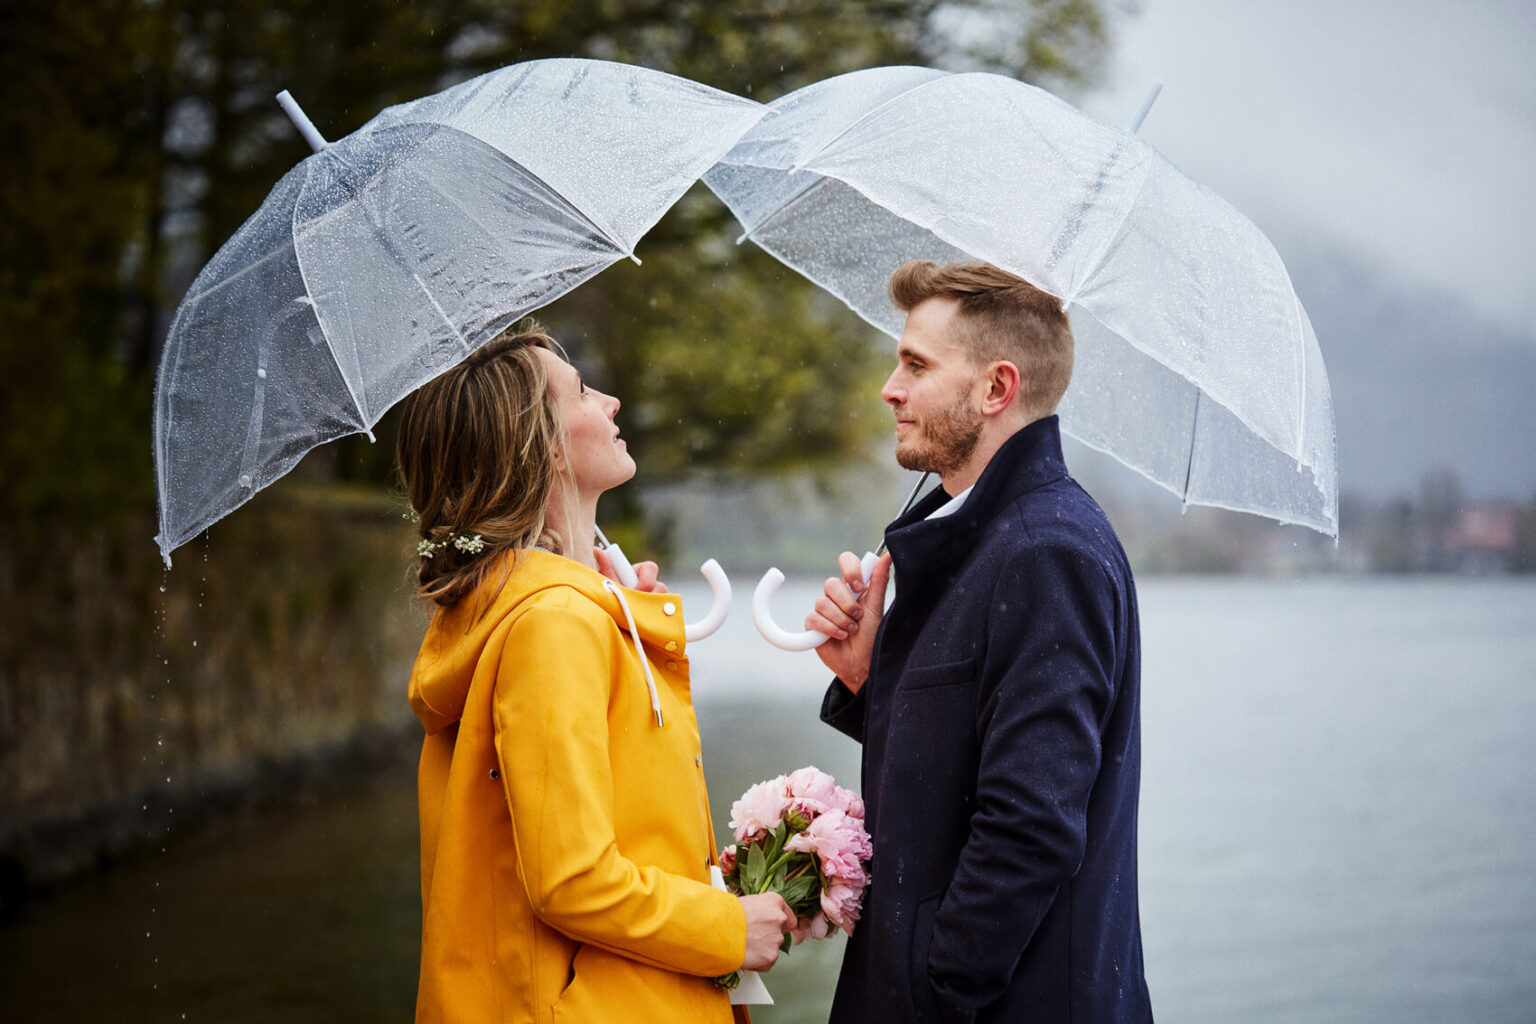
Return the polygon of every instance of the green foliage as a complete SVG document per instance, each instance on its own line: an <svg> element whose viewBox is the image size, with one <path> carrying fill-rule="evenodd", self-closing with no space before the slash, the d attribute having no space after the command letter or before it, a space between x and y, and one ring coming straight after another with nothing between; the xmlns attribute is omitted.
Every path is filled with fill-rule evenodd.
<svg viewBox="0 0 1536 1024"><path fill-rule="evenodd" d="M815 871L785 880L780 880L778 890L785 900L798 917L804 918L812 916L816 911L819 905L821 882Z"/></svg>
<svg viewBox="0 0 1536 1024"><path fill-rule="evenodd" d="M132 66L114 57L123 38L138 38L141 27L134 5L111 5L93 15L71 5L24 5L6 14L2 50L9 94L0 105L0 129L6 140L0 179L0 370L6 382L6 400L0 407L0 531L30 545L46 531L89 524L142 509L151 499L147 435L148 386L122 355L146 313L121 265L138 243L140 182L148 159L136 146L145 131L137 110L139 79Z"/></svg>
<svg viewBox="0 0 1536 1024"><path fill-rule="evenodd" d="M763 891L758 888L766 874L767 860L763 844L753 843L747 847L747 862L742 874L743 892L749 894L757 893Z"/></svg>
<svg viewBox="0 0 1536 1024"><path fill-rule="evenodd" d="M1001 71L1064 92L1088 84L1099 74L1111 31L1105 4L1089 0L952 0L936 6L929 19L940 38L929 37L928 48L942 54L941 64L959 69ZM1132 1L1114 4L1120 13L1130 14L1136 7Z"/></svg>
<svg viewBox="0 0 1536 1024"><path fill-rule="evenodd" d="M779 893L798 917L807 918L818 912L820 894L825 883L815 856L807 852L785 849L789 839L805 830L803 824L792 820L784 822L737 850L737 871L730 877L733 890L741 894Z"/></svg>
<svg viewBox="0 0 1536 1024"><path fill-rule="evenodd" d="M691 473L771 473L828 465L859 449L885 420L869 413L879 410L878 382L889 359L890 342L830 298L753 246L732 247L725 224L695 217L696 245L678 239L640 246L644 266L618 266L552 310L578 359L598 364L600 383L615 392L629 411L620 420L646 482L674 482ZM686 220L686 208L669 219Z"/></svg>

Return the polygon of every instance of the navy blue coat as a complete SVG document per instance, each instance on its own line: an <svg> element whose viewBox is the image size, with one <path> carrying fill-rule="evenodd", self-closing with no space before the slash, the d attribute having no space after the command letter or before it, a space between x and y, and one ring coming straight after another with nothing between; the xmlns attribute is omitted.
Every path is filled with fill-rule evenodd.
<svg viewBox="0 0 1536 1024"><path fill-rule="evenodd" d="M1137 890L1137 809L1139 782L1139 627L1134 586L1126 557L1102 510L1066 473L1055 416L1026 426L998 451L957 513L924 521L948 497L937 490L886 530L896 572L896 596L877 633L869 680L856 696L834 680L822 708L822 719L863 743L862 782L874 852L863 917L850 937L832 1011L832 1022L1138 1022L1152 1019L1144 977Z"/></svg>

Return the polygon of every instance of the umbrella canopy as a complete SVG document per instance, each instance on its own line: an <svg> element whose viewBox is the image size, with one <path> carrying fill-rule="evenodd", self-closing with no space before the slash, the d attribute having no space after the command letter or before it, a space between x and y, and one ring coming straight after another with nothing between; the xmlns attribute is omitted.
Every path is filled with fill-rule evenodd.
<svg viewBox="0 0 1536 1024"><path fill-rule="evenodd" d="M308 450L330 439L370 429L393 403L464 358L513 322L632 254L639 239L687 189L763 115L762 105L659 72L610 62L558 59L509 66L416 101L389 108L354 133L305 159L279 182L258 211L231 237L195 279L172 321L157 381L154 432L162 552L168 564L170 552L291 469Z"/></svg>
<svg viewBox="0 0 1536 1024"><path fill-rule="evenodd" d="M837 296L884 333L898 338L905 318L887 298L886 281L896 267L910 259L985 260L1064 300L1076 339L1075 378L1059 409L1063 429L1191 502L1257 513L1338 536L1333 412L1321 352L1282 263L1266 236L1225 201L1191 180L1134 135L1092 120L1044 91L1001 76L892 66L839 76L784 96L704 178L759 246Z"/></svg>

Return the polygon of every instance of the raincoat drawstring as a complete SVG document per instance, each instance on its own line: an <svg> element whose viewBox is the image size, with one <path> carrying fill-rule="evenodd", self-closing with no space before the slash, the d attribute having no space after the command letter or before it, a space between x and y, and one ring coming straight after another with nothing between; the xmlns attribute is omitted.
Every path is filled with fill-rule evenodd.
<svg viewBox="0 0 1536 1024"><path fill-rule="evenodd" d="M642 642L632 613L619 587L609 580L604 580L604 588L616 596L623 611L628 625L630 634L640 661L649 692L651 705L656 717L657 727L663 726L663 718L657 690L649 662L644 652Z"/></svg>

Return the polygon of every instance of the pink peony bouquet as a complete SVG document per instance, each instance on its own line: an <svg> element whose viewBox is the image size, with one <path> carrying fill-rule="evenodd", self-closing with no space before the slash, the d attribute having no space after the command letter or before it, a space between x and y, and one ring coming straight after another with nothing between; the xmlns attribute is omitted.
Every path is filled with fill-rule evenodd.
<svg viewBox="0 0 1536 1024"><path fill-rule="evenodd" d="M868 881L867 867L872 851L870 838L864 827L864 803L857 794L836 785L831 776L811 766L751 786L732 806L730 823L737 842L721 851L720 867L729 890L739 895L778 892L798 917L798 925L785 941L784 949L807 938L824 939L840 930L851 933L858 919ZM734 974L718 980L727 988L734 988L740 976Z"/></svg>

